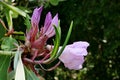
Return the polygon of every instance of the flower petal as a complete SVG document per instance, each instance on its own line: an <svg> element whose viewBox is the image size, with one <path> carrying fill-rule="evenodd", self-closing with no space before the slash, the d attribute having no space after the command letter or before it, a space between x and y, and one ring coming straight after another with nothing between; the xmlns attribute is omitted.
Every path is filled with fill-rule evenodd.
<svg viewBox="0 0 120 80"><path fill-rule="evenodd" d="M59 58L61 62L62 61L64 63L65 67L69 68L70 69L78 70L82 68L82 65L84 61L84 56L86 56L88 52L87 51L86 49L89 45L89 43L85 42L78 41L80 42L74 42L73 44L69 45L66 46L63 52L60 56Z"/></svg>
<svg viewBox="0 0 120 80"><path fill-rule="evenodd" d="M58 24L58 14L56 14L54 18L53 18L51 23L48 29L45 34L46 34L49 38L55 35L55 31L53 26L54 24L57 28Z"/></svg>
<svg viewBox="0 0 120 80"><path fill-rule="evenodd" d="M34 25L38 25L39 23L41 14L43 7L39 7L41 8L35 8L33 12L33 14L31 18L32 27Z"/></svg>
<svg viewBox="0 0 120 80"><path fill-rule="evenodd" d="M75 55L76 57L79 56L86 56L88 53L86 49L84 48L76 48L72 49L71 47L70 52L70 53Z"/></svg>
<svg viewBox="0 0 120 80"><path fill-rule="evenodd" d="M38 27L41 14L43 7L38 8L34 9L33 14L31 18L31 22L32 26L29 32L26 33L26 41L34 42L35 40L35 38L39 30L39 28Z"/></svg>
<svg viewBox="0 0 120 80"><path fill-rule="evenodd" d="M75 47L82 48L80 47L84 48L87 48L89 45L89 43L84 41L77 41L79 42L74 42L72 46Z"/></svg>
<svg viewBox="0 0 120 80"><path fill-rule="evenodd" d="M82 68L82 65L84 61L84 57L82 56L80 56L79 59L74 58L74 60L69 63L64 64L65 66L66 67L70 69L78 70Z"/></svg>
<svg viewBox="0 0 120 80"><path fill-rule="evenodd" d="M50 12L47 13L49 14L47 14L45 19L44 26L43 33L47 32L48 29L50 25L52 20L52 16Z"/></svg>

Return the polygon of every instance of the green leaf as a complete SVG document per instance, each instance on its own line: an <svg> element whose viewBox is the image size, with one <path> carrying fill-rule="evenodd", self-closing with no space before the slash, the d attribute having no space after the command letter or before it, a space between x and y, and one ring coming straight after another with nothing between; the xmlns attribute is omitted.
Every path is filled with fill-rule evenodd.
<svg viewBox="0 0 120 80"><path fill-rule="evenodd" d="M32 70L26 68L28 67L25 67L25 68L26 80L40 80L35 74Z"/></svg>
<svg viewBox="0 0 120 80"><path fill-rule="evenodd" d="M27 31L29 31L31 26L31 23L29 19L30 19L28 15L27 15L24 23L27 27Z"/></svg>
<svg viewBox="0 0 120 80"><path fill-rule="evenodd" d="M18 13L11 10L11 14L12 18L18 18L19 13L18 15Z"/></svg>
<svg viewBox="0 0 120 80"><path fill-rule="evenodd" d="M54 24L54 28L56 33L54 44L54 47L52 51L51 50L50 58L47 60L43 62L43 63L47 64L45 63L50 63L55 60L55 58L57 54L60 44L61 36L61 30L60 26L60 22L59 20L59 24L57 28Z"/></svg>
<svg viewBox="0 0 120 80"><path fill-rule="evenodd" d="M58 5L59 1L60 0L50 0L50 3L55 6Z"/></svg>
<svg viewBox="0 0 120 80"><path fill-rule="evenodd" d="M15 39L25 41L25 36L15 35L13 35Z"/></svg>
<svg viewBox="0 0 120 80"><path fill-rule="evenodd" d="M13 49L17 47L13 44L18 44L18 43L14 38L10 37L4 37L1 45L1 49L5 50L9 50L8 51Z"/></svg>
<svg viewBox="0 0 120 80"><path fill-rule="evenodd" d="M64 43L62 47L58 53L56 57L57 58L60 56L68 42L72 31L73 25L73 20L70 25L69 32L68 30L67 36Z"/></svg>
<svg viewBox="0 0 120 80"><path fill-rule="evenodd" d="M18 6L19 10L20 9L26 13L31 13L33 11L27 7L22 6Z"/></svg>
<svg viewBox="0 0 120 80"><path fill-rule="evenodd" d="M61 37L61 30L60 26L56 27L55 25L54 28L56 33L56 37L54 43L54 47L51 54L51 58L54 58L56 55L58 51L60 43Z"/></svg>
<svg viewBox="0 0 120 80"><path fill-rule="evenodd" d="M5 12L8 24L9 30L12 30L13 28L12 15L12 11L10 10L6 10Z"/></svg>
<svg viewBox="0 0 120 80"><path fill-rule="evenodd" d="M10 62L10 56L2 55L0 55L0 80L7 80L8 70L8 69Z"/></svg>
<svg viewBox="0 0 120 80"><path fill-rule="evenodd" d="M24 17L26 17L27 14L25 12L18 8L14 6L8 4L2 1L0 1L0 5L1 4L10 9L11 10L12 10L17 13Z"/></svg>

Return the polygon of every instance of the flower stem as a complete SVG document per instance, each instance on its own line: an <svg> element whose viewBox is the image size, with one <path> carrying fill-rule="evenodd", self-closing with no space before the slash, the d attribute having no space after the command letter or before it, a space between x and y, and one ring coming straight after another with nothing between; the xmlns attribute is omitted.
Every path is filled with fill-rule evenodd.
<svg viewBox="0 0 120 80"><path fill-rule="evenodd" d="M16 51L0 51L0 55L15 55Z"/></svg>

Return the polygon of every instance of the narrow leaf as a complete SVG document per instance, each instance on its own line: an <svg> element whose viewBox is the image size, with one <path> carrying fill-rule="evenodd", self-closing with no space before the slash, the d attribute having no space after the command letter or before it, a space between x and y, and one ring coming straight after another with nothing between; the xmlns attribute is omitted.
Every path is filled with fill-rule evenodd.
<svg viewBox="0 0 120 80"><path fill-rule="evenodd" d="M67 36L64 43L62 47L58 53L56 57L57 58L60 56L68 42L72 31L73 25L73 20L70 25L69 32L68 30Z"/></svg>
<svg viewBox="0 0 120 80"><path fill-rule="evenodd" d="M59 22L59 26L57 28L54 24L54 28L56 33L54 44L54 47L52 51L51 50L50 58L42 63L46 63L44 64L49 63L53 61L54 61L58 51L60 45L61 35L60 20Z"/></svg>
<svg viewBox="0 0 120 80"><path fill-rule="evenodd" d="M10 9L24 17L26 17L27 14L25 12L18 8L14 6L8 4L2 1L0 1L0 5L1 4Z"/></svg>
<svg viewBox="0 0 120 80"><path fill-rule="evenodd" d="M55 57L56 54L58 50L60 43L61 36L59 35L61 35L61 31L60 26L56 27L55 25L54 28L56 33L56 37L54 43L54 47L51 54L51 58Z"/></svg>
<svg viewBox="0 0 120 80"><path fill-rule="evenodd" d="M6 12L5 12L8 24L9 30L12 30L13 28L12 15L12 11L10 10L6 10Z"/></svg>
<svg viewBox="0 0 120 80"><path fill-rule="evenodd" d="M11 14L12 18L18 18L19 13L18 15L18 13L11 10Z"/></svg>
<svg viewBox="0 0 120 80"><path fill-rule="evenodd" d="M10 62L10 56L2 55L0 55L0 80L7 80L7 74L8 76L7 72L8 74L8 69Z"/></svg>
<svg viewBox="0 0 120 80"><path fill-rule="evenodd" d="M29 16L27 15L25 19L25 22L24 23L27 27L27 31L29 31L31 26L30 19L29 21Z"/></svg>
<svg viewBox="0 0 120 80"><path fill-rule="evenodd" d="M55 6L58 5L59 1L60 0L50 0L50 3Z"/></svg>

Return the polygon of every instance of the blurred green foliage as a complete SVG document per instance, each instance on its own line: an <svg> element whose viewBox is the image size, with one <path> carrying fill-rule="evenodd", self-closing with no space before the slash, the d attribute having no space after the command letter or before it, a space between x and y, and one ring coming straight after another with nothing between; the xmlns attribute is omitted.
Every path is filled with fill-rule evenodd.
<svg viewBox="0 0 120 80"><path fill-rule="evenodd" d="M74 25L72 34L69 43L71 43L75 41L87 41L90 43L90 47L88 49L89 53L87 57L82 70L76 71L65 69L62 63L60 67L53 71L49 72L45 72L45 76L46 80L119 80L120 78L120 52L120 1L118 0L67 0L62 2L56 3L54 6L49 0L43 1L45 0L16 0L16 4L15 5L19 7L22 7L22 9L27 10L31 12L36 6L45 5L45 8L43 14L42 12L43 17L46 13L46 12L50 11L54 14L58 13L61 21L61 24L62 34L67 34L66 32L68 31L70 22L73 20L74 21ZM13 19L13 24L15 28L15 30L19 30L25 31L24 17L19 16L18 17ZM0 12L0 18L1 18L6 22L3 12ZM62 35L62 41L60 42L64 42L66 35ZM43 24L44 20L43 19L45 18L42 18L40 24ZM53 0L52 0L50 1L55 1Z"/></svg>

